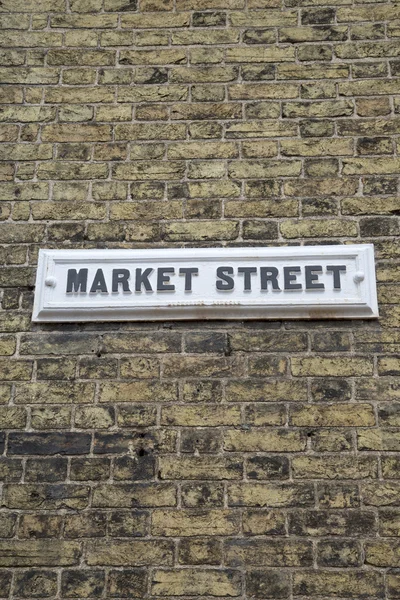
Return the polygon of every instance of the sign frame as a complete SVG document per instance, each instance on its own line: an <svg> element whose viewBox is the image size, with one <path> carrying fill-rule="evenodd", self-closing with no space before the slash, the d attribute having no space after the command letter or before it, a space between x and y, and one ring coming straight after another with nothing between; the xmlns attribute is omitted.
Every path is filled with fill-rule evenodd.
<svg viewBox="0 0 400 600"><path fill-rule="evenodd" d="M40 249L39 255L33 315L32 320L36 322L135 321L196 320L307 319L370 319L379 317L378 311L373 243L348 245L271 247L240 247L135 249L96 249L62 250ZM356 269L353 279L359 291L359 299L327 297L327 302L315 301L316 295L314 289L309 296L310 302L299 302L295 294L288 293L282 302L270 293L263 296L272 302L266 303L254 302L250 299L240 303L223 295L220 301L194 300L185 299L176 301L170 296L164 301L154 301L154 295L142 295L138 304L134 305L128 300L138 296L126 295L124 300L118 303L106 298L95 306L86 306L78 303L56 302L49 299L57 284L57 265L90 265L100 261L105 264L115 263L119 265L155 263L164 265L173 261L183 264L192 264L201 262L205 264L247 261L274 260L284 260L290 263L311 260L330 260L355 261Z"/></svg>

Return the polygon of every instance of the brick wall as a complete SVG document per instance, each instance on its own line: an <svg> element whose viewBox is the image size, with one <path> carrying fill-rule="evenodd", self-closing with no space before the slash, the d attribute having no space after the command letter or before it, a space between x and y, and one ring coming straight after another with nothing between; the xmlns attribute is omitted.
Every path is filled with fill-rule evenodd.
<svg viewBox="0 0 400 600"><path fill-rule="evenodd" d="M399 215L400 51L400 4L335 0L191 0L77 0L2 0L0 4L1 42L0 172L1 176L0 272L1 300L0 325L0 477L3 481L0 517L0 597L28 599L198 597L281 599L400 598L400 398ZM32 325L30 321L37 248L150 247L212 245L273 245L365 242L375 243L381 317L379 322L327 321Z"/></svg>

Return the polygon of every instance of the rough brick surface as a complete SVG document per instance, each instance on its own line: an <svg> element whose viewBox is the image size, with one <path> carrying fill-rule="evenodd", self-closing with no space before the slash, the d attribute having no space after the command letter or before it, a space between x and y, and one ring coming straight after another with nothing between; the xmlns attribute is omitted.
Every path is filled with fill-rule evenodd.
<svg viewBox="0 0 400 600"><path fill-rule="evenodd" d="M1 0L0 5L0 303L0 494L0 598L15 599L235 598L301 600L400 599L400 251L399 247L400 7L396 2L297 0ZM30 319L38 248L121 248L244 245L346 244L356 242L375 242L381 321L158 323L32 325Z"/></svg>

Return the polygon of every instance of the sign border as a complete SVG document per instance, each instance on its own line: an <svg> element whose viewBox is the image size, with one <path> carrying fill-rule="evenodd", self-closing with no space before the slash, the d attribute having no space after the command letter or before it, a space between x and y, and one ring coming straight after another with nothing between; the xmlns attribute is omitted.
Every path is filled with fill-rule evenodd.
<svg viewBox="0 0 400 600"><path fill-rule="evenodd" d="M374 244L355 244L349 245L270 247L239 247L132 249L92 249L62 250L40 249L39 254L32 322L143 321L182 320L248 320L262 319L266 320L295 319L371 319L379 317L377 299L374 254ZM165 306L148 303L141 307L126 304L117 306L81 308L77 307L46 307L44 301L45 279L52 276L52 266L58 260L75 263L81 259L87 263L100 260L104 262L117 261L139 260L144 264L149 261L162 263L178 260L182 262L201 259L222 261L232 259L276 258L301 259L324 257L325 254L331 259L349 257L359 259L358 269L369 275L362 283L365 302L347 304L343 302L300 305L295 299L291 302L268 304L241 304L228 300L215 303L172 302Z"/></svg>

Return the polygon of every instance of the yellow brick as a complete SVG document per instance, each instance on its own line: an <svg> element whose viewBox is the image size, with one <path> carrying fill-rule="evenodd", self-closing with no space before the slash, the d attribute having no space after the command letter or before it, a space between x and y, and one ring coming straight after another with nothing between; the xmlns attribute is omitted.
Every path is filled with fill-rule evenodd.
<svg viewBox="0 0 400 600"><path fill-rule="evenodd" d="M286 137L287 136L291 137L297 135L297 124L285 123L267 120L262 121L250 121L242 123L238 123L228 124L226 128L226 137L234 139L241 138Z"/></svg>
<svg viewBox="0 0 400 600"><path fill-rule="evenodd" d="M151 529L152 535L161 536L172 536L176 537L185 536L212 536L233 535L239 533L239 515L233 511L223 510L181 510L177 511L155 510L152 514L152 524Z"/></svg>
<svg viewBox="0 0 400 600"><path fill-rule="evenodd" d="M239 407L235 406L227 406L212 404L204 404L200 406L170 406L162 409L161 418L162 425L179 426L208 427L240 425L241 421L241 415Z"/></svg>
<svg viewBox="0 0 400 600"><path fill-rule="evenodd" d="M400 159L387 157L383 158L363 158L345 159L343 166L343 174L347 175L366 174L375 175L397 173L400 168Z"/></svg>
<svg viewBox="0 0 400 600"><path fill-rule="evenodd" d="M307 484L279 484L267 482L261 483L236 483L228 485L228 502L229 506L281 507L300 506L314 506L314 491L313 487Z"/></svg>
<svg viewBox="0 0 400 600"><path fill-rule="evenodd" d="M151 50L121 50L120 55L120 64L139 65L153 65L176 64L185 63L187 58L186 55L186 51L175 49L166 49L161 51Z"/></svg>
<svg viewBox="0 0 400 600"><path fill-rule="evenodd" d="M292 374L295 376L342 376L340 377L355 376L372 375L373 369L372 358L356 357L340 357L336 358L318 356L320 357L307 357L301 358L292 356L291 363Z"/></svg>
<svg viewBox="0 0 400 600"><path fill-rule="evenodd" d="M298 427L369 427L375 425L375 419L373 405L359 403L355 404L349 404L339 403L332 405L297 405L290 410L289 421L291 425Z"/></svg>
<svg viewBox="0 0 400 600"><path fill-rule="evenodd" d="M297 79L320 79L324 80L333 79L347 79L350 73L349 66L344 64L320 65L310 65L304 66L296 64L283 64L278 66L277 80L286 79L290 80Z"/></svg>
<svg viewBox="0 0 400 600"><path fill-rule="evenodd" d="M187 142L185 143L173 143L168 146L168 158L173 159L191 159L234 158L238 156L238 149L236 144L228 142Z"/></svg>
<svg viewBox="0 0 400 600"><path fill-rule="evenodd" d="M321 479L369 479L377 477L377 464L376 457L368 456L357 457L341 455L337 456L296 456L292 460L293 475L295 479L310 479L314 478Z"/></svg>
<svg viewBox="0 0 400 600"><path fill-rule="evenodd" d="M151 14L144 14L143 12L140 14L122 14L121 19L121 24L122 28L131 28L136 29L141 28L150 29L187 27L190 23L190 14L186 12L173 14L168 12L159 14L155 13Z"/></svg>
<svg viewBox="0 0 400 600"><path fill-rule="evenodd" d="M229 480L236 479L241 479L243 474L243 468L242 461L238 459L229 457L224 458L213 456L191 457L182 457L172 456L170 457L161 457L159 460L159 473L162 480L172 479L213 480L218 480L225 479Z"/></svg>
<svg viewBox="0 0 400 600"><path fill-rule="evenodd" d="M299 161L272 160L268 161L250 161L242 160L240 161L233 161L229 164L228 169L229 175L235 179L275 177L284 176L288 177L291 176L300 175L301 169L301 162Z"/></svg>
<svg viewBox="0 0 400 600"><path fill-rule="evenodd" d="M235 100L248 100L269 99L294 98L298 97L299 90L297 85L293 84L285 84L256 83L252 84L233 84L229 86L228 91L230 99Z"/></svg>
<svg viewBox="0 0 400 600"><path fill-rule="evenodd" d="M336 219L312 219L314 220L288 221L281 223L280 228L282 235L287 239L306 237L343 237L348 236L353 237L358 234L358 230L356 222L352 221L347 221Z"/></svg>
<svg viewBox="0 0 400 600"><path fill-rule="evenodd" d="M188 569L181 570L158 570L154 572L152 582L152 594L159 596L180 596L185 594L206 596L211 594L214 596L239 596L241 592L241 576L239 572L231 570L224 571L213 569L202 570Z"/></svg>
<svg viewBox="0 0 400 600"><path fill-rule="evenodd" d="M261 11L235 11L230 14L230 18L231 24L235 27L277 27L285 25L296 24L297 20L297 12L294 10L290 11L270 10Z"/></svg>
<svg viewBox="0 0 400 600"><path fill-rule="evenodd" d="M191 45L200 44L204 45L213 44L217 45L234 44L239 41L239 34L237 31L230 29L223 29L217 30L202 30L198 31L194 30L187 30L172 32L172 45ZM230 49L228 49L227 54L229 53ZM229 58L227 58L227 59L229 63Z"/></svg>
<svg viewBox="0 0 400 600"><path fill-rule="evenodd" d="M342 139L327 139L323 140L310 138L306 140L282 140L280 143L281 153L286 156L340 156L353 155L354 152L352 140Z"/></svg>
<svg viewBox="0 0 400 600"><path fill-rule="evenodd" d="M226 451L245 452L298 452L306 449L306 437L302 433L295 431L289 431L282 429L276 430L261 429L254 431L226 430L224 437L224 447Z"/></svg>

